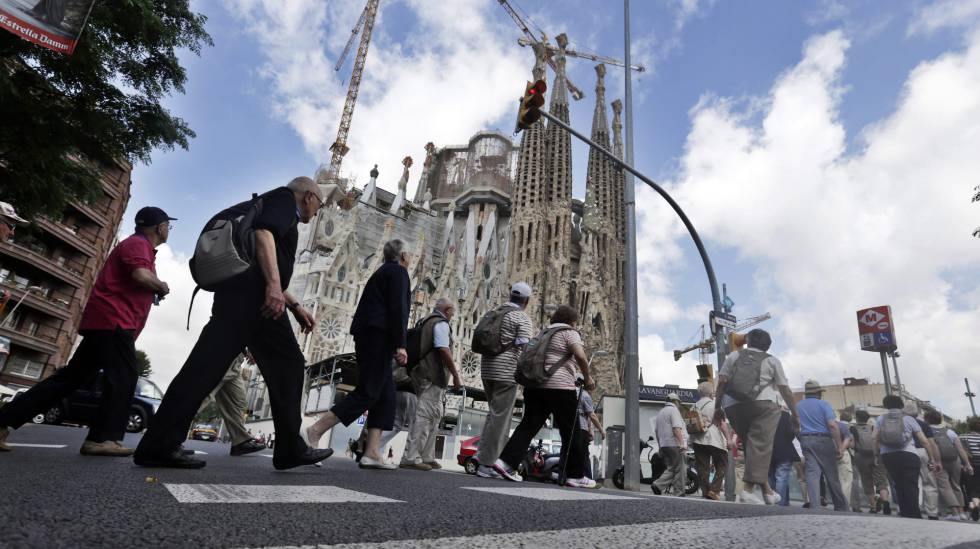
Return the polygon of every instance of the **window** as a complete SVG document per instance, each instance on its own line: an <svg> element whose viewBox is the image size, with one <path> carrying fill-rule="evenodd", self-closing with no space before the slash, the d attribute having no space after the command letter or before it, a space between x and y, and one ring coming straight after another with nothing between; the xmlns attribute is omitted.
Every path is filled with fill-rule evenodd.
<svg viewBox="0 0 980 549"><path fill-rule="evenodd" d="M342 265L337 272L337 278L338 282L342 282L345 280L346 276L346 266Z"/></svg>
<svg viewBox="0 0 980 549"><path fill-rule="evenodd" d="M44 365L39 362L26 360L21 358L10 358L4 371L8 374L15 376L31 379L39 379L43 373Z"/></svg>

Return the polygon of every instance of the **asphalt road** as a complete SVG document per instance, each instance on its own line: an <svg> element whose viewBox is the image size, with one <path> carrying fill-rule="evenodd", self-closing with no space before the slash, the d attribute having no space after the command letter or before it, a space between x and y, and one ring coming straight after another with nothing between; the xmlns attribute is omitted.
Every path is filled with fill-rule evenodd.
<svg viewBox="0 0 980 549"><path fill-rule="evenodd" d="M701 499L664 497L614 490L580 490L527 482L518 484L450 472L366 471L342 455L328 459L322 468L310 467L275 473L269 451L238 458L228 456L228 444L188 441L186 448L207 452L208 467L195 471L138 468L129 459L88 457L77 454L86 430L76 428L28 425L10 435L9 443L46 446L15 446L13 452L0 454L0 547L279 547L283 546L398 547L622 547L875 547L980 547L980 525L925 521L706 501ZM137 438L128 435L126 445L135 445Z"/></svg>

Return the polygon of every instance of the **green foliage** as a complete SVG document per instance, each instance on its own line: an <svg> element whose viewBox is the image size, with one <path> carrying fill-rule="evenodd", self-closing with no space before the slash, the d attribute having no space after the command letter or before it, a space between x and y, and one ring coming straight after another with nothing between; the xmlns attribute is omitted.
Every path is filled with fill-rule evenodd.
<svg viewBox="0 0 980 549"><path fill-rule="evenodd" d="M137 369L140 376L148 378L151 376L152 372L151 362L147 354L142 350L136 350L137 360Z"/></svg>
<svg viewBox="0 0 980 549"><path fill-rule="evenodd" d="M182 48L199 55L203 45L213 44L204 26L207 18L189 10L189 0L98 0L73 55L69 56L42 48L7 32L0 32L0 116L4 130L0 134L0 197L14 204L20 214L29 219L38 214L58 215L69 201L80 199L89 201L100 197L100 174L95 163L110 165L121 161L149 163L153 149L172 150L176 145L186 149L194 133L182 119L174 116L160 105L160 99L174 92L183 92L186 74L176 55Z"/></svg>
<svg viewBox="0 0 980 549"><path fill-rule="evenodd" d="M220 416L216 401L210 398L208 400L208 404L201 409L194 418L193 424L204 423L212 424L216 425Z"/></svg>

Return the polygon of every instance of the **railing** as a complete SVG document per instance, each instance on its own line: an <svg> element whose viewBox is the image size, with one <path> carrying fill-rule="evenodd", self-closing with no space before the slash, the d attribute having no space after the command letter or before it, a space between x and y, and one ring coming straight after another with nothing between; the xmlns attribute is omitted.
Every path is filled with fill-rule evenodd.
<svg viewBox="0 0 980 549"><path fill-rule="evenodd" d="M30 323L22 323L21 327L0 326L0 334L6 335L12 339L15 344L22 345L43 352L50 354L55 354L58 350L57 341L61 331L45 325L37 325L34 334L30 332Z"/></svg>
<svg viewBox="0 0 980 549"><path fill-rule="evenodd" d="M100 205L99 202L91 204L87 204L80 202L71 203L71 206L95 222L102 227L108 226L108 215L109 209L107 205Z"/></svg>
<svg viewBox="0 0 980 549"><path fill-rule="evenodd" d="M25 286L8 282L0 284L0 288L5 288L11 291L12 296L8 308L23 298L25 305L38 309L63 319L70 319L70 311L72 304L75 300L73 295L50 289L45 292L36 291L28 292ZM30 283L26 286L34 286Z"/></svg>
<svg viewBox="0 0 980 549"><path fill-rule="evenodd" d="M84 283L83 265L74 260L67 260L63 263L59 263L53 259L16 243L0 242L0 251L36 267L59 279L63 280L76 287L81 288Z"/></svg>
<svg viewBox="0 0 980 549"><path fill-rule="evenodd" d="M84 230L76 230L68 227L60 223L56 223L44 218L39 218L36 223L41 227L90 256L94 256L96 253L95 245L97 241L97 235Z"/></svg>

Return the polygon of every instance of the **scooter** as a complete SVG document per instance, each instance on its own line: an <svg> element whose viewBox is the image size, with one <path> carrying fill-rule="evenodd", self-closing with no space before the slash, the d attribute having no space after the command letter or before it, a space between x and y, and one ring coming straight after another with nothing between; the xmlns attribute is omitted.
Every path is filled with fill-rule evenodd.
<svg viewBox="0 0 980 549"><path fill-rule="evenodd" d="M536 445L530 447L524 458L518 467L518 472L523 478L537 480L543 482L557 482L559 473L559 466L561 457L561 453L546 453L543 446L543 439L539 439Z"/></svg>
<svg viewBox="0 0 980 549"><path fill-rule="evenodd" d="M641 484L650 484L653 489L653 482L661 476L666 469L664 462L658 451L654 437L650 436L646 441L640 441L640 459L647 459L651 466L651 477L643 477L641 468ZM687 474L685 484L685 495L691 495L697 492L700 488L697 468L692 451L687 451ZM625 485L625 467L619 467L613 474L613 483L617 488L624 489ZM667 493L671 492L669 487Z"/></svg>

